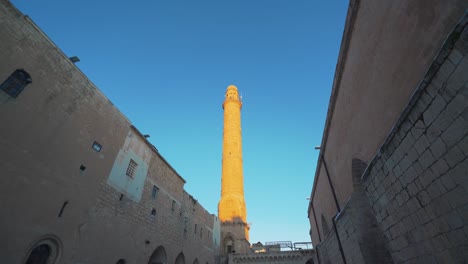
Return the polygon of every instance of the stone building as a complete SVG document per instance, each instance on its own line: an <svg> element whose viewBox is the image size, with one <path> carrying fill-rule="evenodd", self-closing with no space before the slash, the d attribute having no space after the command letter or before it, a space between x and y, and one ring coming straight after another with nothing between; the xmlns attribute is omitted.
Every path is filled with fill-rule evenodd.
<svg viewBox="0 0 468 264"><path fill-rule="evenodd" d="M54 264L63 263L134 263L215 263L218 256L220 240L220 222L216 216L206 211L191 195L184 191L185 181L158 151L96 87L50 39L26 16L17 10L9 1L0 0L0 139L0 206L1 210L0 225L0 263Z"/></svg>
<svg viewBox="0 0 468 264"><path fill-rule="evenodd" d="M465 263L468 259L468 38L468 1L460 0L437 1L433 0L391 1L350 0L330 101L308 212L311 228L311 237L316 250L315 263Z"/></svg>

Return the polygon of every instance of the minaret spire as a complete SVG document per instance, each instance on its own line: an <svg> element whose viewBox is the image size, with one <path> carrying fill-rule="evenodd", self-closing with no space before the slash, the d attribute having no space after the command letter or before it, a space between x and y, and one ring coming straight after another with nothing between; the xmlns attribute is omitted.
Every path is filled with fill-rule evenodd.
<svg viewBox="0 0 468 264"><path fill-rule="evenodd" d="M242 253L248 253L250 245L248 241L249 237L248 233L249 229L246 218L246 206L244 197L243 178L242 155L241 115L242 104L237 87L233 85L229 85L226 91L225 98L223 105L224 113L223 148L222 155L222 183L221 198L218 207L218 216L222 224L222 246L225 254L233 252Z"/></svg>

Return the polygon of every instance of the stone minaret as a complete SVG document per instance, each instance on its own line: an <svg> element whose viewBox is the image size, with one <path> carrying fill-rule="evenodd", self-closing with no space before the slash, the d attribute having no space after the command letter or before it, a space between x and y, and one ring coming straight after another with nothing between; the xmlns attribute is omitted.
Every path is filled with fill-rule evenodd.
<svg viewBox="0 0 468 264"><path fill-rule="evenodd" d="M242 106L237 87L231 84L226 90L225 99L223 104L224 114L223 148L222 157L222 184L221 199L218 205L218 216L222 225L222 253L225 254L233 252L241 253L245 253L249 252L250 245L248 241L249 237L248 235L249 227L246 220L246 207L244 198L243 179L242 156L241 121L241 116L240 111Z"/></svg>

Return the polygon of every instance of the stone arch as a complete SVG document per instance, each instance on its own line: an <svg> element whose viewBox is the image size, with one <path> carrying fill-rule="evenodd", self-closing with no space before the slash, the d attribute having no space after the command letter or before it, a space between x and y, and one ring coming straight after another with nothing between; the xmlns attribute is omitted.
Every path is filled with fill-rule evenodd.
<svg viewBox="0 0 468 264"><path fill-rule="evenodd" d="M354 191L361 191L362 187L361 182L361 178L364 172L367 167L367 163L362 160L357 158L353 158L352 161L352 179Z"/></svg>
<svg viewBox="0 0 468 264"><path fill-rule="evenodd" d="M148 264L166 264L167 262L167 257L166 252L163 246L160 246L154 250L149 260Z"/></svg>
<svg viewBox="0 0 468 264"><path fill-rule="evenodd" d="M327 237L330 231L330 229L328 223L325 218L323 214L321 216L321 220L322 230L325 238L326 237Z"/></svg>
<svg viewBox="0 0 468 264"><path fill-rule="evenodd" d="M57 237L53 236L47 236L42 238L35 242L28 252L24 262L22 263L29 264L53 264L57 263L61 255L61 251L62 245L60 241Z"/></svg>
<svg viewBox="0 0 468 264"><path fill-rule="evenodd" d="M194 264L199 264L199 262L197 258L196 258L193 263Z"/></svg>
<svg viewBox="0 0 468 264"><path fill-rule="evenodd" d="M236 252L235 251L235 240L232 233L228 232L230 233L227 233L223 241L223 250L224 254L228 254Z"/></svg>
<svg viewBox="0 0 468 264"><path fill-rule="evenodd" d="M177 257L175 261L175 264L185 264L185 257L182 251Z"/></svg>

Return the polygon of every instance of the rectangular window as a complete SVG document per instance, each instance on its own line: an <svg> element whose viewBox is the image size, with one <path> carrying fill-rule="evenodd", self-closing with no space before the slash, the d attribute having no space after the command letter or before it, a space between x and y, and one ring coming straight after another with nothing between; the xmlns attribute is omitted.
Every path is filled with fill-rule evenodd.
<svg viewBox="0 0 468 264"><path fill-rule="evenodd" d="M152 199L156 199L158 191L159 191L159 188L157 186L153 185L152 193L151 195Z"/></svg>
<svg viewBox="0 0 468 264"><path fill-rule="evenodd" d="M132 159L131 158L129 164L127 168L126 175L132 178L134 177L138 164Z"/></svg>
<svg viewBox="0 0 468 264"><path fill-rule="evenodd" d="M196 235L197 231L197 224L195 224L194 234L195 233Z"/></svg>
<svg viewBox="0 0 468 264"><path fill-rule="evenodd" d="M174 199L172 202L172 211L176 210L175 209L175 207L176 203Z"/></svg>
<svg viewBox="0 0 468 264"><path fill-rule="evenodd" d="M92 146L92 147L96 152L100 152L102 148L102 145L95 141L94 142Z"/></svg>

